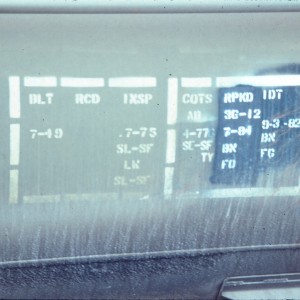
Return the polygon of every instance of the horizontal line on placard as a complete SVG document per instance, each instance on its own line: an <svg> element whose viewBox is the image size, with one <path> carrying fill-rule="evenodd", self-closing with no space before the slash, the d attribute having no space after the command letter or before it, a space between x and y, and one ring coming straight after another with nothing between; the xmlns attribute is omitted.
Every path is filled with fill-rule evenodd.
<svg viewBox="0 0 300 300"><path fill-rule="evenodd" d="M224 77L216 77L216 85L218 88L225 87L233 87L239 85L246 85L262 87L291 86L300 86L300 75L270 75L266 76L246 76Z"/></svg>
<svg viewBox="0 0 300 300"><path fill-rule="evenodd" d="M100 193L89 193L67 194L63 194L41 195L27 195L23 196L23 203L29 204L34 203L47 203L53 202L74 201L80 201L95 200L99 201L100 200L117 200L118 196L117 192L115 193L104 193L98 192Z"/></svg>
<svg viewBox="0 0 300 300"><path fill-rule="evenodd" d="M300 196L300 187L298 186L293 187L289 187L269 188L258 187L250 188L236 188L220 189L216 189L201 191L200 197L203 198L239 198L262 197L271 197L294 196Z"/></svg>
<svg viewBox="0 0 300 300"><path fill-rule="evenodd" d="M102 78L87 78L69 77L62 77L60 80L60 85L63 87L78 87L83 88L104 87L104 79Z"/></svg>
<svg viewBox="0 0 300 300"><path fill-rule="evenodd" d="M156 87L157 85L157 81L155 77L118 77L116 78L110 78L109 81L109 87L115 87L124 88L129 87L133 88L144 87Z"/></svg>
<svg viewBox="0 0 300 300"><path fill-rule="evenodd" d="M27 87L56 87L57 85L57 78L55 77L50 76L48 77L25 77L24 80L24 86Z"/></svg>
<svg viewBox="0 0 300 300"><path fill-rule="evenodd" d="M182 78L181 79L181 87L188 88L198 88L211 87L212 85L212 78L208 77L192 77L190 78L184 77Z"/></svg>

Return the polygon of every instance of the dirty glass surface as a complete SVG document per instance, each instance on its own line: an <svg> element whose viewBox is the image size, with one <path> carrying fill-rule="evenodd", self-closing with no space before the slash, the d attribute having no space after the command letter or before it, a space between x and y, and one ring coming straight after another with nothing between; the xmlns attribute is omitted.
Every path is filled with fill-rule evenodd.
<svg viewBox="0 0 300 300"><path fill-rule="evenodd" d="M0 15L0 197L0 261L9 261L105 254L117 254L204 249L294 245L300 242L299 233L300 93L300 26L298 13L260 14L95 15Z"/></svg>

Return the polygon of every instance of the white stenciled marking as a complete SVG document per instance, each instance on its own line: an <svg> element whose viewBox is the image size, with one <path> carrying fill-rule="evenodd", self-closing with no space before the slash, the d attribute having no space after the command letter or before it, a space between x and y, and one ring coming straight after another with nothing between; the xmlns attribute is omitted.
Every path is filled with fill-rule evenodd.
<svg viewBox="0 0 300 300"><path fill-rule="evenodd" d="M20 78L15 76L11 76L13 77L9 77L9 103L10 117L13 118L20 118L21 111L20 110Z"/></svg>
<svg viewBox="0 0 300 300"><path fill-rule="evenodd" d="M57 85L57 78L55 77L25 77L24 80L24 86L27 87L56 87Z"/></svg>
<svg viewBox="0 0 300 300"><path fill-rule="evenodd" d="M157 86L157 82L155 77L120 77L118 78L110 78L109 81L109 87L123 88L128 87L133 88L137 88L142 87L140 88L149 87L155 87Z"/></svg>
<svg viewBox="0 0 300 300"><path fill-rule="evenodd" d="M29 204L32 203L39 203L54 202L58 202L62 200L62 196L60 195L31 195L29 196L23 196L23 203Z"/></svg>
<svg viewBox="0 0 300 300"><path fill-rule="evenodd" d="M170 196L173 192L173 186L174 168L172 167L166 167L165 170L165 174L164 191L164 195L166 196Z"/></svg>
<svg viewBox="0 0 300 300"><path fill-rule="evenodd" d="M60 84L62 87L66 87L91 88L104 87L104 79L102 78L84 78L66 77L62 77L60 80Z"/></svg>
<svg viewBox="0 0 300 300"><path fill-rule="evenodd" d="M198 88L211 87L212 85L212 79L209 77L201 77L199 78L181 78L181 87L188 88Z"/></svg>
<svg viewBox="0 0 300 300"><path fill-rule="evenodd" d="M206 198L237 198L260 197L277 197L296 196L300 196L300 189L299 185L294 187L290 187L270 188L238 188L218 189L203 191L203 192L201 197Z"/></svg>
<svg viewBox="0 0 300 300"><path fill-rule="evenodd" d="M20 155L20 124L11 124L10 127L10 163L12 166L16 166L19 165Z"/></svg>
<svg viewBox="0 0 300 300"><path fill-rule="evenodd" d="M227 87L233 87L239 85L245 85L269 87L280 86L300 86L300 75L271 75L269 76L248 76L226 77L218 77L216 80L216 85L218 88Z"/></svg>
<svg viewBox="0 0 300 300"><path fill-rule="evenodd" d="M9 194L9 203L12 204L17 204L18 202L18 193L19 179L19 171L17 170L10 170L10 177Z"/></svg>
<svg viewBox="0 0 300 300"><path fill-rule="evenodd" d="M167 131L167 141L166 158L166 163L173 163L175 162L176 152L176 131L172 129L171 129Z"/></svg>
<svg viewBox="0 0 300 300"><path fill-rule="evenodd" d="M176 78L170 78L168 81L168 104L167 123L168 125L172 125L176 124L177 120L178 102L178 79Z"/></svg>

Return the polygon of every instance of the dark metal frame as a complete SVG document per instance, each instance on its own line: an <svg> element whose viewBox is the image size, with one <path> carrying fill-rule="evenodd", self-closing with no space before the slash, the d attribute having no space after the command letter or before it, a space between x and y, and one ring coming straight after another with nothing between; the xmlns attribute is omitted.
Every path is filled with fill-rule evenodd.
<svg viewBox="0 0 300 300"><path fill-rule="evenodd" d="M300 11L300 0L214 0L126 0L37 0L0 0L0 13L205 13L216 12L220 13L225 12L291 12Z"/></svg>

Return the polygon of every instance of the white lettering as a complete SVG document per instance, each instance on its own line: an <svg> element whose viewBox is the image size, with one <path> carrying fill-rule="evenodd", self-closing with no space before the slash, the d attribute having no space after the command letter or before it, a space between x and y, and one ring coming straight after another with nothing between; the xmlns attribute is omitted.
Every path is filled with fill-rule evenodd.
<svg viewBox="0 0 300 300"><path fill-rule="evenodd" d="M222 145L222 153L236 153L237 149L237 143L226 143Z"/></svg>
<svg viewBox="0 0 300 300"><path fill-rule="evenodd" d="M131 104L135 105L142 104L146 105L150 103L150 102L153 98L153 96L152 94L148 94L140 93L139 94L133 93L125 93L123 96L123 103L126 104Z"/></svg>
<svg viewBox="0 0 300 300"><path fill-rule="evenodd" d="M47 103L50 104L52 104L52 102L54 94L52 93L46 93L46 95L45 95L47 99Z"/></svg>
<svg viewBox="0 0 300 300"><path fill-rule="evenodd" d="M226 169L226 168L230 169L234 169L236 166L236 160L232 159L224 159L223 161L222 159L221 165L221 169Z"/></svg>
<svg viewBox="0 0 300 300"><path fill-rule="evenodd" d="M199 146L201 151L205 151L210 150L211 146L212 148L213 141L211 140L204 140L200 142Z"/></svg>
<svg viewBox="0 0 300 300"><path fill-rule="evenodd" d="M273 148L262 148L260 152L260 157L262 158L266 156L270 159L274 157L275 157L275 149Z"/></svg>
<svg viewBox="0 0 300 300"><path fill-rule="evenodd" d="M201 121L201 117L202 115L201 111L197 110L198 111L189 111L187 117L187 119L188 121L199 122Z"/></svg>
<svg viewBox="0 0 300 300"><path fill-rule="evenodd" d="M151 149L153 148L154 144L140 144L139 147L139 153L150 153Z"/></svg>
<svg viewBox="0 0 300 300"><path fill-rule="evenodd" d="M125 177L121 176L116 176L115 178L114 176L113 184L116 186L127 186L127 185Z"/></svg>
<svg viewBox="0 0 300 300"><path fill-rule="evenodd" d="M266 143L275 142L276 137L276 133L274 132L270 133L262 133L261 138L261 143Z"/></svg>
<svg viewBox="0 0 300 300"><path fill-rule="evenodd" d="M119 154L131 154L131 150L129 150L129 148L128 144L117 144L116 147L116 153Z"/></svg>
<svg viewBox="0 0 300 300"><path fill-rule="evenodd" d="M140 160L130 160L132 161L125 160L123 166L124 170L136 170L140 169Z"/></svg>
<svg viewBox="0 0 300 300"><path fill-rule="evenodd" d="M41 94L34 93L36 94L31 93L30 95L29 93L29 104L31 105L35 105L35 104L39 105L52 104L52 102L54 94L52 93L46 93L45 96L46 100Z"/></svg>
<svg viewBox="0 0 300 300"><path fill-rule="evenodd" d="M182 98L182 102L185 104L191 104L195 105L202 104L208 104L212 103L213 97L213 95L211 94L200 93L196 94L190 94L186 93L188 94L183 94Z"/></svg>
<svg viewBox="0 0 300 300"><path fill-rule="evenodd" d="M239 117L239 112L240 111L236 110L232 109L234 110L224 110L224 119L238 119Z"/></svg>
<svg viewBox="0 0 300 300"><path fill-rule="evenodd" d="M294 119L289 119L288 122L288 127L291 128L300 128L300 119L298 118Z"/></svg>
<svg viewBox="0 0 300 300"><path fill-rule="evenodd" d="M201 152L202 160L202 162L212 162L213 156L215 154L208 152Z"/></svg>
<svg viewBox="0 0 300 300"><path fill-rule="evenodd" d="M75 94L75 103L78 104L99 104L101 99L100 95L98 94Z"/></svg>
<svg viewBox="0 0 300 300"><path fill-rule="evenodd" d="M182 144L182 149L185 151L192 151L194 150L194 146L193 146L195 142L193 141L184 141Z"/></svg>
<svg viewBox="0 0 300 300"><path fill-rule="evenodd" d="M241 93L235 92L229 92L224 94L224 103L231 103L240 102L244 102L248 103L249 102L253 102L254 98L254 94L250 92L245 92Z"/></svg>
<svg viewBox="0 0 300 300"><path fill-rule="evenodd" d="M283 90L284 89L270 89L266 90L263 90L263 99L266 100L280 100L282 96Z"/></svg>

